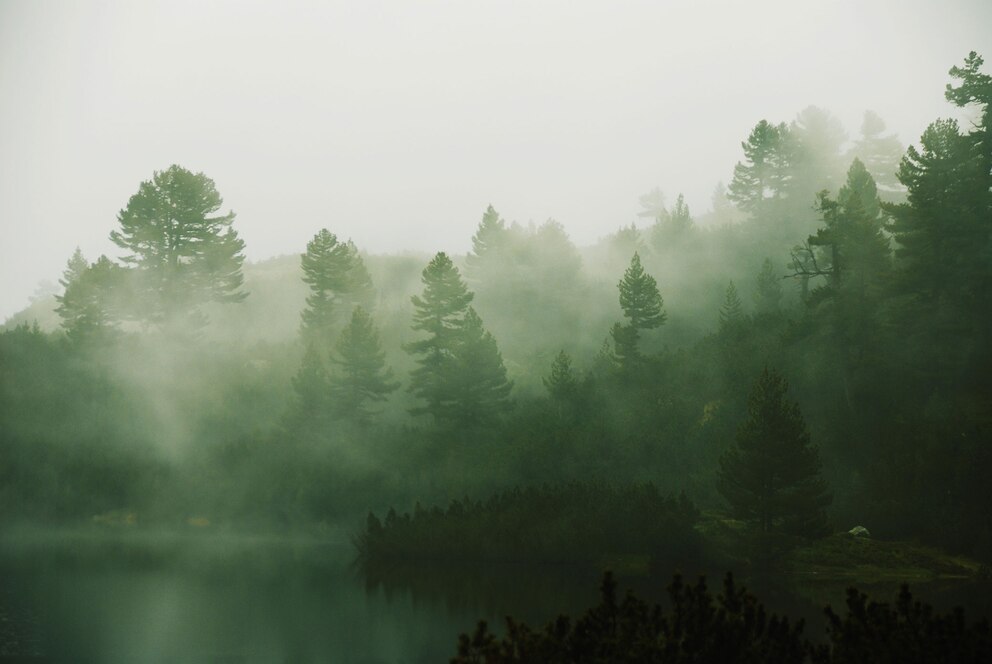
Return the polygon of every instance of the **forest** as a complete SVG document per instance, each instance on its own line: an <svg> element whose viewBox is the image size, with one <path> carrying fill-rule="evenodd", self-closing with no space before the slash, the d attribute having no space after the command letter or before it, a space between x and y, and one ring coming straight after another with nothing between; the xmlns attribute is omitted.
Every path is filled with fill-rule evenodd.
<svg viewBox="0 0 992 664"><path fill-rule="evenodd" d="M616 228L592 246L575 246L561 222L519 224L481 203L468 255L371 254L336 232L330 219L297 254L249 263L232 213L208 175L171 164L140 183L107 229L119 256L68 256L59 293L10 318L0 333L0 519L7 527L32 525L211 529L224 532L327 533L344 527L364 558L585 560L610 552L692 556L707 536L703 522L723 524L760 547L795 547L863 525L876 540L910 540L987 563L992 561L992 79L974 51L950 70L945 99L974 117L971 123L936 118L915 144L905 147L870 110L854 139L828 110L810 106L789 119L755 119L730 182L715 189L710 210L698 216L658 188L640 197L640 222Z"/></svg>

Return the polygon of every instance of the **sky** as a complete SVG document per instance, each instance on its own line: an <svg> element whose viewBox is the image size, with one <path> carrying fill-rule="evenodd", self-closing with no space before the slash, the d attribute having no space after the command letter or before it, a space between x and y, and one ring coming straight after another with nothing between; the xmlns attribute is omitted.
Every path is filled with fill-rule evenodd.
<svg viewBox="0 0 992 664"><path fill-rule="evenodd" d="M931 120L956 114L943 98L948 69L974 50L992 59L992 3L987 0L799 0L513 1L391 1L333 2L0 0L0 321L26 307L32 295L55 283L77 245L89 259L122 254L107 238L139 183L175 163L210 176L232 211L250 261L299 252L322 226L371 253L466 251L486 205L493 204L507 220L523 223L557 219L581 246L637 219L639 195L659 186L671 201L682 191L692 211L705 212L718 181L728 182L741 155L740 143L759 120L788 121L809 104L829 109L855 137L865 109L875 110L906 144L915 141Z"/></svg>

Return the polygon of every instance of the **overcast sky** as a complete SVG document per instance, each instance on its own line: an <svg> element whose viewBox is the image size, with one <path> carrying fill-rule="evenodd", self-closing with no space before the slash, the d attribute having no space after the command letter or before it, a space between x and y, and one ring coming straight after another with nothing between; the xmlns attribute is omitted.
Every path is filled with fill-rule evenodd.
<svg viewBox="0 0 992 664"><path fill-rule="evenodd" d="M302 251L314 232L324 226L371 252L466 250L483 210L490 202L510 221L560 220L577 243L586 244L636 219L639 195L659 185L671 200L681 190L694 212L706 211L716 182L729 180L743 140L757 120L788 121L809 104L828 108L856 135L864 109L874 109L905 142L915 141L930 120L953 113L942 97L948 69L973 49L992 59L992 4L989 0L899 1L847 0L590 2L499 1L302 3L298 2L64 2L0 0L0 320L23 308L42 280L56 281L77 244L89 258L120 255L108 238L118 212L151 172L176 163L213 177L253 260Z"/></svg>

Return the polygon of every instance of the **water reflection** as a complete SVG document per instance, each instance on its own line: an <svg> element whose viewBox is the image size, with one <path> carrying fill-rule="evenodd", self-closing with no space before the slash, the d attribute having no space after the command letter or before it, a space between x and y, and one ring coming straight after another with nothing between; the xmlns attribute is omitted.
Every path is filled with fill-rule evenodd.
<svg viewBox="0 0 992 664"><path fill-rule="evenodd" d="M578 614L598 602L599 571L594 566L448 565L356 567L347 537L321 541L209 536L197 537L152 536L107 538L75 535L0 545L0 657L18 655L56 662L445 662L454 654L458 634L471 629L480 617L499 627L508 614L538 626L563 613ZM741 579L771 610L807 620L807 635L815 640L823 635L822 606L828 602L843 607L845 584L752 575ZM677 567L690 579L706 572L712 589L719 590L722 572L686 564L658 563L648 568L617 572L621 590L630 588L642 597L665 604L665 589ZM974 617L990 614L988 583L936 582L913 586L914 594L944 609L960 603ZM864 589L877 598L893 599L897 583Z"/></svg>
<svg viewBox="0 0 992 664"><path fill-rule="evenodd" d="M11 619L9 633L2 632L1 655L43 655L46 662L438 662L450 659L458 633L481 616L475 607L460 612L447 603L416 597L410 592L369 589L353 569L351 545L344 540L333 544L260 542L234 544L208 540L156 546L140 541L66 543L4 551L0 565L0 608Z"/></svg>

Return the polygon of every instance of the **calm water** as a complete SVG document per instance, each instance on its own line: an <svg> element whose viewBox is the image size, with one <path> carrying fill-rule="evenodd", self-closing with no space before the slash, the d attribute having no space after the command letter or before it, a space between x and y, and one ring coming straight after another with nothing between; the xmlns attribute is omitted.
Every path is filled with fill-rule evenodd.
<svg viewBox="0 0 992 664"><path fill-rule="evenodd" d="M44 655L49 662L446 662L454 653L458 634L473 627L485 607L416 596L412 593L368 586L352 565L353 550L345 539L329 544L302 543L284 544L268 540L187 538L174 541L153 539L96 541L91 538L73 538L6 549L0 559L0 655Z"/></svg>
<svg viewBox="0 0 992 664"><path fill-rule="evenodd" d="M542 623L562 612L579 612L597 601L597 578L593 572L558 568L431 568L378 570L372 578L354 568L352 547L345 536L322 542L221 536L77 535L8 538L0 547L0 662L15 656L34 656L38 661L73 662L446 662L455 653L458 634L472 629L480 617L498 626L507 612L532 623ZM824 595L835 605L842 604L843 588L819 589L816 603L779 588L758 586L757 594L771 609L806 618L810 637L822 631L821 608ZM988 607L973 606L969 593L988 601L987 589L933 587L917 594L942 606L965 604L972 616ZM666 581L659 577L621 579L621 588L633 586L643 596L662 600ZM895 588L877 588L881 598L891 598ZM713 590L720 585L711 573Z"/></svg>

